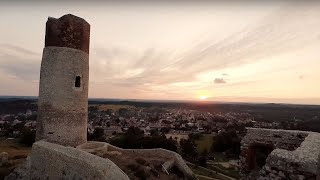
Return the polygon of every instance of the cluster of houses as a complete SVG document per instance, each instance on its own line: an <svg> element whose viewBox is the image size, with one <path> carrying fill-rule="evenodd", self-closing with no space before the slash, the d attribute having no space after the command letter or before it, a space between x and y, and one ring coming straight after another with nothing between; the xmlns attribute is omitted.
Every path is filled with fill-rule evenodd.
<svg viewBox="0 0 320 180"><path fill-rule="evenodd" d="M89 133L93 133L95 128L103 128L106 136L126 132L129 127L138 127L143 131L145 135L151 135L155 130L171 136L165 135L168 137L178 137L178 139L186 136L191 133L197 133L216 134L224 131L229 127L233 127L244 126L253 121L253 117L247 113L228 113L224 114L220 113L211 113L185 109L165 108L122 108L115 110L111 109L103 110L99 110L99 105L98 108L89 108L88 129Z"/></svg>
<svg viewBox="0 0 320 180"><path fill-rule="evenodd" d="M36 111L32 111L29 109L27 109L24 113L22 112L15 114L1 114L0 117L0 136L17 137L20 135L21 131L23 128L27 128L33 130L37 129L36 128L36 123L37 113Z"/></svg>
<svg viewBox="0 0 320 180"><path fill-rule="evenodd" d="M247 113L237 113L233 112L223 113L214 113L192 110L176 108L167 108L153 107L147 108L131 107L109 108L100 109L98 105L92 105L89 107L88 120L88 132L93 133L96 128L103 128L105 136L110 136L116 134L123 133L127 131L129 127L137 127L141 129L147 137L149 135L156 131L163 133L168 137L173 137L180 140L182 138L187 138L188 134L193 133L218 134L226 130L231 127L242 127L250 125L256 127L264 127L273 128L277 126L277 123L255 122L253 116ZM26 111L15 114L0 114L0 136L5 136L14 137L18 137L22 128L29 128L32 130L36 130L36 124L37 112L27 109Z"/></svg>

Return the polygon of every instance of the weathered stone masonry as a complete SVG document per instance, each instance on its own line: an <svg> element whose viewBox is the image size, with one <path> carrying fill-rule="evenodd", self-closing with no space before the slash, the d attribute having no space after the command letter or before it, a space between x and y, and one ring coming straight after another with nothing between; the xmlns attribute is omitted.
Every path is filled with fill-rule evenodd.
<svg viewBox="0 0 320 180"><path fill-rule="evenodd" d="M267 180L271 179L286 180L290 179L295 180L318 180L320 177L319 165L320 159L320 134L312 132L288 130L278 130L264 129L248 128L247 134L243 139L241 143L240 170L241 180ZM267 158L263 162L263 155Z"/></svg>
<svg viewBox="0 0 320 180"><path fill-rule="evenodd" d="M38 120L36 140L46 139L47 141L67 146L76 146L87 142L87 123L89 68L89 45L90 25L83 19L69 14L57 19L53 18L49 18L46 24L46 35L40 74L39 98L38 103Z"/></svg>
<svg viewBox="0 0 320 180"><path fill-rule="evenodd" d="M84 151L92 153L93 152L105 152L103 153L112 152L117 152L121 154L121 153L125 152L129 154L133 157L137 156L138 155L142 155L146 157L153 157L155 156L159 158L167 159L167 158L171 159L172 164L168 167L166 168L169 169L173 167L171 166L175 166L183 173L186 180L191 180L196 179L193 173L189 167L187 165L183 159L178 153L168 150L160 148L150 149L123 149L112 145L107 143L101 142L90 141L85 144L84 144L77 146L77 149L80 149Z"/></svg>

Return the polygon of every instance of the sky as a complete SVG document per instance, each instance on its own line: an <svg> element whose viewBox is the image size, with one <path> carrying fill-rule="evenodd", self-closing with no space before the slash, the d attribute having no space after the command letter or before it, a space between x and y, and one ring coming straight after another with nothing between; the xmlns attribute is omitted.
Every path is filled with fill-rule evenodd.
<svg viewBox="0 0 320 180"><path fill-rule="evenodd" d="M90 74L89 97L99 98L185 100L229 101L238 102L264 102L287 103L320 104L320 3L308 2L303 3L283 1L269 1L269 3L239 2L241 1L222 3L205 1L196 3L176 1L165 1L161 3L143 1L115 3L110 1L104 3L96 1L88 2L82 1L77 3L57 1L53 3L47 3L38 1L14 3L6 2L0 2L1 31L0 36L0 95L38 96L40 65L44 46L45 24L49 16L57 18L70 13L83 18L91 24L90 57Z"/></svg>

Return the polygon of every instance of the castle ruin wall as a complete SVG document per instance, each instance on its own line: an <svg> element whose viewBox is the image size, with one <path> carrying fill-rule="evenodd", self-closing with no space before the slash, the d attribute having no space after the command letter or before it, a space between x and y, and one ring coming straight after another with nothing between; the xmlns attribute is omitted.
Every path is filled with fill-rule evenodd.
<svg viewBox="0 0 320 180"><path fill-rule="evenodd" d="M250 180L257 179L261 180L274 179L289 179L296 180L306 179L315 180L319 178L320 146L320 134L312 132L288 130L279 130L248 128L246 136L243 139L241 143L240 168L241 180ZM262 167L258 167L257 164L256 159L259 153L259 147L267 151L267 156L265 162Z"/></svg>
<svg viewBox="0 0 320 180"><path fill-rule="evenodd" d="M92 142L90 142L77 146L78 149L81 149L88 152L92 152L96 150L99 151L106 151L113 152L111 151L125 152L132 155L132 157L136 156L137 155L141 155L145 157L152 157L156 156L159 158L167 159L169 158L173 160L174 162L173 164L182 172L187 179L196 179L194 178L194 174L192 171L185 162L182 157L178 153L168 150L160 148L150 149L125 149L117 147L107 143L90 141ZM95 147L93 146L98 145Z"/></svg>

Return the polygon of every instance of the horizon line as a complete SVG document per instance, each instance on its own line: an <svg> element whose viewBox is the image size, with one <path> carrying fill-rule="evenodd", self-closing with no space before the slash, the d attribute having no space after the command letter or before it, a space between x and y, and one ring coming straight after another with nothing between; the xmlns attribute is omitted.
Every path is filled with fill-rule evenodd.
<svg viewBox="0 0 320 180"><path fill-rule="evenodd" d="M97 100L102 99L100 100L127 101L134 101L139 102L143 101L156 102L162 101L175 102L196 102L206 104L216 103L237 104L268 104L297 105L311 105L320 106L320 103L302 103L284 102L264 101L255 102L253 101L239 101L219 100L208 100L210 99L205 100L191 99L192 100L166 99L149 99L129 98L116 98L96 97L88 97L88 101L96 99ZM27 96L19 95L0 95L0 99L3 98L12 99L16 98L18 99L31 98L38 99L38 96L26 95ZM320 98L281 98L283 99L292 100L297 99L301 100L306 99L320 99ZM219 97L215 97L218 98L251 98L249 97L238 97L223 96ZM273 98L257 97L250 97L252 98L271 99Z"/></svg>

